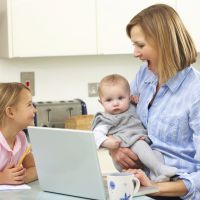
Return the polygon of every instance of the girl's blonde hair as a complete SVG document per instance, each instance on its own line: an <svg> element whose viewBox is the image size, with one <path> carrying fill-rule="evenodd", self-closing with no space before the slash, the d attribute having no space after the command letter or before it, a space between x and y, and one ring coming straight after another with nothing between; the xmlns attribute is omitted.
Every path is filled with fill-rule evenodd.
<svg viewBox="0 0 200 200"><path fill-rule="evenodd" d="M102 89L104 85L112 85L119 84L123 86L125 90L127 90L128 93L130 93L130 87L128 82L127 79L122 76L118 74L110 74L112 75L105 76L100 82L98 88L98 93L100 98L103 94L103 90Z"/></svg>
<svg viewBox="0 0 200 200"><path fill-rule="evenodd" d="M10 107L16 105L18 103L20 92L24 89L28 89L26 90L30 91L30 89L21 83L11 82L9 83L0 83L0 124L1 126L3 122L5 117L5 111L7 107Z"/></svg>
<svg viewBox="0 0 200 200"><path fill-rule="evenodd" d="M133 17L126 27L126 32L131 39L131 30L133 26L139 25L142 29L145 36L148 41L153 43L158 53L159 60L158 61L158 66L157 71L158 69L159 82L163 83L170 79L179 71L187 67L196 61L197 53L194 43L191 37L185 27L182 21L176 11L171 7L167 5L163 4L155 4L143 10Z"/></svg>

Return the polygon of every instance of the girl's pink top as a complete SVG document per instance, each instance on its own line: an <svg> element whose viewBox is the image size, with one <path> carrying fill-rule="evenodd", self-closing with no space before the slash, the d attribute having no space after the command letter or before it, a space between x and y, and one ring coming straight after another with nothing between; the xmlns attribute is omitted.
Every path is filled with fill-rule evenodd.
<svg viewBox="0 0 200 200"><path fill-rule="evenodd" d="M25 133L22 131L19 132L16 136L15 144L13 149L10 148L5 138L1 132L0 130L0 171L1 171L9 164L16 166L21 157L22 157L28 146L28 144Z"/></svg>

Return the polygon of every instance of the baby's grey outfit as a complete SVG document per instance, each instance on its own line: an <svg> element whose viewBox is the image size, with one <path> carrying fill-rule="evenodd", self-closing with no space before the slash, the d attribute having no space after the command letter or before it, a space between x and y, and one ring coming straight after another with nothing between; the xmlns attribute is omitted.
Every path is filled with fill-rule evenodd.
<svg viewBox="0 0 200 200"><path fill-rule="evenodd" d="M92 124L92 129L94 133L96 143L98 149L104 140L106 140L108 135L111 135L116 138L120 139L122 141L120 145L122 147L129 147L136 153L143 164L152 171L156 178L153 180L158 181L169 180L169 177L173 176L176 172L176 168L164 165L160 158L156 157L155 153L154 153L149 145L151 142L147 135L147 131L144 127L142 123L137 115L135 106L130 105L129 109L125 112L120 114L114 115L102 112L99 112L96 114ZM120 171L122 170L118 164L114 162L116 168ZM142 136L145 140L139 140Z"/></svg>
<svg viewBox="0 0 200 200"><path fill-rule="evenodd" d="M124 147L129 147L135 143L137 141L143 136L145 137L145 141L149 143L151 142L148 138L146 129L143 126L136 113L135 107L131 105L127 111L123 113L115 115L110 114L101 112L97 113L93 121L92 128L92 129L96 135L95 128L99 126L104 126L105 130L103 135L114 135L112 136L118 138L122 141L121 146Z"/></svg>

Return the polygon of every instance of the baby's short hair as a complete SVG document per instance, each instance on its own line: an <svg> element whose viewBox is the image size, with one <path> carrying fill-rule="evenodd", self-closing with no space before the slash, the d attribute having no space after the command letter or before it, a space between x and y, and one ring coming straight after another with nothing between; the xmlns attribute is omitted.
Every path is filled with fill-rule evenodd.
<svg viewBox="0 0 200 200"><path fill-rule="evenodd" d="M126 91L130 93L130 87L129 83L126 78L121 75L117 74L110 74L112 75L108 75L103 78L100 82L98 88L98 92L99 96L102 96L103 93L102 88L104 85L112 85L119 84L123 86L124 86L124 88L128 90Z"/></svg>

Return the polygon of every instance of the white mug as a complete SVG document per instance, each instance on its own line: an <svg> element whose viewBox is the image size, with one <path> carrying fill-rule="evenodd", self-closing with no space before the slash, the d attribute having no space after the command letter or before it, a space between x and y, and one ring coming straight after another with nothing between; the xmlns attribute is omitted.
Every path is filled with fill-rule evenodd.
<svg viewBox="0 0 200 200"><path fill-rule="evenodd" d="M107 183L109 195L109 199L112 200L131 200L134 194L139 191L140 184L139 180L132 174L124 172L120 173L111 173L107 174Z"/></svg>

